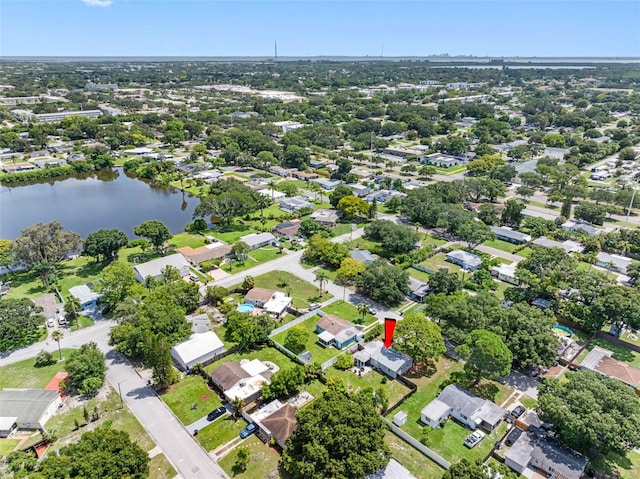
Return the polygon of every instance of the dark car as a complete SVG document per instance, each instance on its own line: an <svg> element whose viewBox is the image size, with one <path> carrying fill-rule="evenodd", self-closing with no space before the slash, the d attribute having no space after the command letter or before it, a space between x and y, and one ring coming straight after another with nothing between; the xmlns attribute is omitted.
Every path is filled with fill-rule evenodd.
<svg viewBox="0 0 640 479"><path fill-rule="evenodd" d="M240 436L243 440L249 436L254 433L257 429L257 425L254 423L252 423L248 425L240 432Z"/></svg>
<svg viewBox="0 0 640 479"><path fill-rule="evenodd" d="M511 415L515 418L517 418L521 416L525 411L526 410L524 406L520 405L516 407L511 411Z"/></svg>
<svg viewBox="0 0 640 479"><path fill-rule="evenodd" d="M207 419L208 421L212 421L225 414L227 409L223 406L220 407L212 411L207 415Z"/></svg>

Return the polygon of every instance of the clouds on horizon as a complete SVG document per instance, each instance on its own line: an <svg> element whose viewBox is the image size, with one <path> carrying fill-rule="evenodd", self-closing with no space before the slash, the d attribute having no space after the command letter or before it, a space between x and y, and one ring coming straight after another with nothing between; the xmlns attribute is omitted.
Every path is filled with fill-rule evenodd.
<svg viewBox="0 0 640 479"><path fill-rule="evenodd" d="M111 0L82 0L83 3L88 6L103 7L107 7L111 5L112 5L113 1Z"/></svg>

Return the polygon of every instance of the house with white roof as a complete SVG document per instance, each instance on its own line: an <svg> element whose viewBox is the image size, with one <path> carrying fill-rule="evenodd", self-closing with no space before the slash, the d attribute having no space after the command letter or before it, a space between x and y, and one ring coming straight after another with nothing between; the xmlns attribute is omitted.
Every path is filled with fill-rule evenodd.
<svg viewBox="0 0 640 479"><path fill-rule="evenodd" d="M412 358L405 354L392 348L386 348L381 341L375 341L365 345L363 349L354 354L354 359L356 367L360 367L369 366L381 372L394 379L399 375L403 374L411 368L413 363Z"/></svg>
<svg viewBox="0 0 640 479"><path fill-rule="evenodd" d="M145 285L146 277L151 277L156 280L164 280L163 272L167 266L171 266L175 268L179 271L181 277L185 277L190 274L189 267L189 263L182 254L178 253L175 254L159 258L143 263L134 266L133 268L136 280Z"/></svg>
<svg viewBox="0 0 640 479"><path fill-rule="evenodd" d="M250 250L254 250L267 245L276 243L276 238L272 233L268 232L264 232L260 233L255 233L243 236L239 240L248 245Z"/></svg>
<svg viewBox="0 0 640 479"><path fill-rule="evenodd" d="M508 242L516 244L523 244L531 241L532 237L529 235L512 229L508 227L490 226L491 231L495 234L497 239Z"/></svg>
<svg viewBox="0 0 640 479"><path fill-rule="evenodd" d="M482 264L482 259L478 256L469 252L461 250L454 250L446 254L446 261L457 265L466 270L470 271L474 271L480 268Z"/></svg>
<svg viewBox="0 0 640 479"><path fill-rule="evenodd" d="M215 333L211 331L192 334L190 338L176 345L171 348L171 356L179 368L185 371L190 369L196 364L200 364L205 365L215 361L217 356L226 350L222 342Z"/></svg>
<svg viewBox="0 0 640 479"><path fill-rule="evenodd" d="M89 284L84 284L69 288L69 294L78 300L81 306L82 311L95 309L97 306L97 302L101 295L92 290Z"/></svg>
<svg viewBox="0 0 640 479"><path fill-rule="evenodd" d="M495 266L491 268L491 274L496 278L501 281L509 283L517 286L520 283L516 276L516 264L512 263L513 264L502 264Z"/></svg>
<svg viewBox="0 0 640 479"><path fill-rule="evenodd" d="M242 400L247 404L254 401L260 397L262 387L266 384L270 384L270 379L273 373L277 372L279 369L276 365L270 362L264 363L257 359L252 360L244 359L240 361L233 361L222 364L211 373L211 378L212 382L217 388L221 390L228 401L232 401L237 398Z"/></svg>
<svg viewBox="0 0 640 479"><path fill-rule="evenodd" d="M628 266L630 266L632 261L630 258L624 257L619 255L604 253L606 252L599 252L596 257L596 266L600 267L619 273L626 275Z"/></svg>

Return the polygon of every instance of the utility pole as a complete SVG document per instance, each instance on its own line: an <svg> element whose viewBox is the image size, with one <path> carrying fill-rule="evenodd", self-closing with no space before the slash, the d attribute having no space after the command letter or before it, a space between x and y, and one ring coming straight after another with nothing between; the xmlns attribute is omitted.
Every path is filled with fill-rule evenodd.
<svg viewBox="0 0 640 479"><path fill-rule="evenodd" d="M121 389L121 384L122 383L118 382L118 388L120 399L121 405L121 409L125 408L124 407L122 394Z"/></svg>
<svg viewBox="0 0 640 479"><path fill-rule="evenodd" d="M637 187L633 187L633 192L629 205L625 221L624 226L627 227L627 225L635 197L637 191Z"/></svg>

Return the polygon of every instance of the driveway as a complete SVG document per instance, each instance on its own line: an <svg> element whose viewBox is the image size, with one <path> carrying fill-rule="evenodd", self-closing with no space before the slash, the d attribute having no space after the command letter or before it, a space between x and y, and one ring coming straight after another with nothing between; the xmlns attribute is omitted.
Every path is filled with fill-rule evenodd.
<svg viewBox="0 0 640 479"><path fill-rule="evenodd" d="M535 399L538 399L538 390L539 382L534 379L524 375L516 371L512 371L506 378L501 378L500 382L511 387L522 394L524 394Z"/></svg>
<svg viewBox="0 0 640 479"><path fill-rule="evenodd" d="M195 430L200 430L209 425L214 423L220 419L226 417L226 414L224 414L212 421L207 420L207 416L206 415L194 422L186 426L185 426L189 434L193 435ZM227 410L227 415L231 412L227 406L225 406ZM207 415L208 413L211 411L207 411Z"/></svg>

